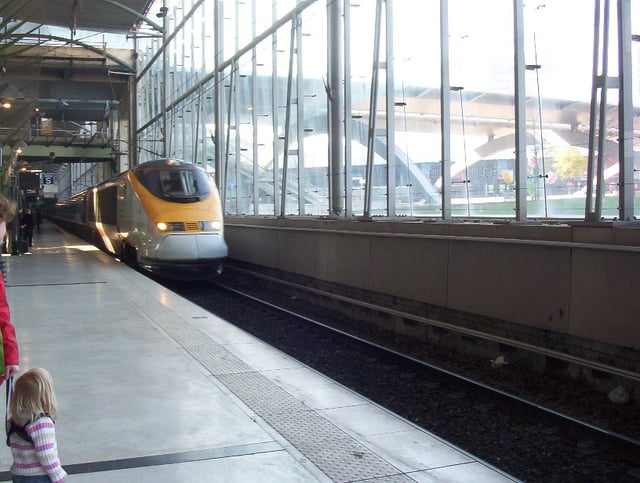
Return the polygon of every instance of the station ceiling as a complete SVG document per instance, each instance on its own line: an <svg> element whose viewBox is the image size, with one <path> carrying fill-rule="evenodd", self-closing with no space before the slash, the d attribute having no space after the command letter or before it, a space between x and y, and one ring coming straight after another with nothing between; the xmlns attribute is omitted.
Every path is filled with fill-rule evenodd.
<svg viewBox="0 0 640 483"><path fill-rule="evenodd" d="M10 16L15 19L24 20L38 24L59 26L69 28L70 33L74 33L78 30L91 30L100 32L119 33L125 34L141 21L151 4L150 0L4 0L0 0L0 8L4 17Z"/></svg>
<svg viewBox="0 0 640 483"><path fill-rule="evenodd" d="M58 162L83 161L83 152L92 158L97 151L93 148L100 147L100 137L82 129L83 125L94 123L98 126L107 121L109 110L127 109L129 94L128 84L135 71L133 51L128 49L113 49L104 40L104 36L93 36L100 41L84 41L78 31L92 31L126 36L142 25L158 30L157 17L147 18L146 14L151 2L146 0L0 0L0 101L11 104L10 108L0 108L0 145L5 150L18 146L23 148L23 159L27 161L41 161L53 152L68 153L70 156L58 156ZM56 124L55 132L50 132L45 125L39 124L42 117ZM50 26L60 27L52 36ZM103 152L109 153L105 137Z"/></svg>

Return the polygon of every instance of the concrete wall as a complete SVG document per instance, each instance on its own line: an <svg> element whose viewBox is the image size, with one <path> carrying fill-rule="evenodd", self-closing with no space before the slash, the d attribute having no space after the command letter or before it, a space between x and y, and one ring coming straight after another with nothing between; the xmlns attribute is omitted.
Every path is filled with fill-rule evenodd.
<svg viewBox="0 0 640 483"><path fill-rule="evenodd" d="M425 303L632 349L640 349L640 225L606 224L596 226L501 223L493 224L377 221L373 222L258 218L227 218L226 236L231 258L320 280L400 297Z"/></svg>

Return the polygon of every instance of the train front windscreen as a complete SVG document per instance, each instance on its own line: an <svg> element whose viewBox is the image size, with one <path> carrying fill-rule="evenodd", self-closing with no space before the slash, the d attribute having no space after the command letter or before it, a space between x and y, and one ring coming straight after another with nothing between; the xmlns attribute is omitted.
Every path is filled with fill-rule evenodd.
<svg viewBox="0 0 640 483"><path fill-rule="evenodd" d="M145 163L134 169L134 174L147 190L157 197L176 202L192 202L199 201L210 193L212 188L212 181L208 174L201 168L192 164L170 160L168 161L157 161Z"/></svg>

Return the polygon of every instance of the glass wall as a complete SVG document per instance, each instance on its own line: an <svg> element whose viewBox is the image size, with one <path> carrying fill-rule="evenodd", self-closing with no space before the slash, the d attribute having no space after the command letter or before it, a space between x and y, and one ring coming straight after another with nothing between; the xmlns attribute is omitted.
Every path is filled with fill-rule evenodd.
<svg viewBox="0 0 640 483"><path fill-rule="evenodd" d="M161 156L178 157L208 167L217 177L228 214L271 216L408 217L479 219L581 219L630 217L640 208L634 191L630 208L620 194L622 185L637 188L640 176L640 42L632 42L633 35L619 40L617 2L589 0L547 0L543 1L495 0L490 4L469 0L426 2L422 0L375 0L328 2L308 0L188 0L169 0L164 18L165 34L139 35L137 42L138 163ZM635 169L620 171L620 105L631 112L634 152L625 156ZM632 96L615 87L621 65L630 65ZM632 34L640 35L640 0L630 0L629 13ZM607 37L602 19L611 17ZM160 11L162 1L149 12Z"/></svg>

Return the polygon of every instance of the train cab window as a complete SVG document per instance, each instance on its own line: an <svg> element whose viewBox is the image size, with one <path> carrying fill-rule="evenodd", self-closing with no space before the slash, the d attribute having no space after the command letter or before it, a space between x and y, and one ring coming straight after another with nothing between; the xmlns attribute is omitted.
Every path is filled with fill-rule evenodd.
<svg viewBox="0 0 640 483"><path fill-rule="evenodd" d="M203 169L190 163L182 163L150 162L139 166L134 171L136 176L145 187L154 195L168 200L180 202L189 202L198 201L210 193L212 181Z"/></svg>

